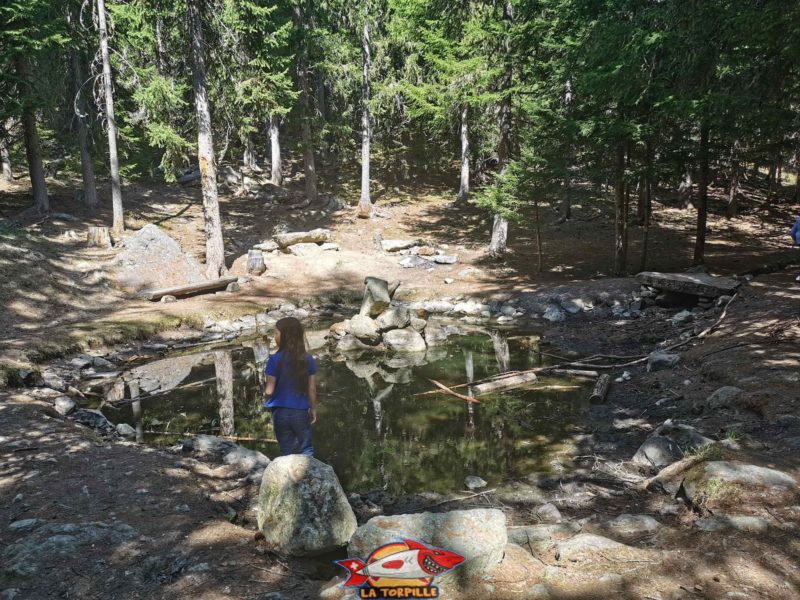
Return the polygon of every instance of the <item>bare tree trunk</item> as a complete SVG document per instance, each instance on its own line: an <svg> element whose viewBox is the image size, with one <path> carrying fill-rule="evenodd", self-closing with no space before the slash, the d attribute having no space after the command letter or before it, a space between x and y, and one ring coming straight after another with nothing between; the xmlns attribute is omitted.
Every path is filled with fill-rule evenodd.
<svg viewBox="0 0 800 600"><path fill-rule="evenodd" d="M77 119L79 144L84 195L84 201L87 207L95 209L98 205L98 200L95 182L95 176L89 146L89 135L86 121L88 115L87 106L82 87L83 75L78 52L73 50L72 55L72 63L76 89L75 106L75 111Z"/></svg>
<svg viewBox="0 0 800 600"><path fill-rule="evenodd" d="M248 133L245 141L245 145L243 155L243 167L255 172L260 170L257 164L257 160L253 142L252 133Z"/></svg>
<svg viewBox="0 0 800 600"><path fill-rule="evenodd" d="M537 273L541 273L543 269L543 255L542 238L539 207L538 198L534 195L534 206L535 228L537 252Z"/></svg>
<svg viewBox="0 0 800 600"><path fill-rule="evenodd" d="M614 274L620 276L626 274L627 262L627 248L625 243L626 239L625 232L627 220L625 197L625 148L624 144L620 143L617 148L616 190L615 193L615 242L614 265Z"/></svg>
<svg viewBox="0 0 800 600"><path fill-rule="evenodd" d="M469 193L470 177L470 171L469 160L470 160L468 120L468 107L465 103L461 108L460 125L461 155L460 184L457 200L458 204L466 204Z"/></svg>
<svg viewBox="0 0 800 600"><path fill-rule="evenodd" d="M563 204L562 208L561 223L571 219L571 189L570 170L572 162L572 149L571 138L566 139L563 157L564 178L563 183ZM569 119L572 101L572 82L570 78L566 80L563 98L563 102L565 118Z"/></svg>
<svg viewBox="0 0 800 600"><path fill-rule="evenodd" d="M362 101L362 158L361 191L358 206L358 218L370 218L372 207L370 193L370 153L371 129L371 119L369 107L370 95L370 72L371 62L369 21L365 19L362 38L363 62Z"/></svg>
<svg viewBox="0 0 800 600"><path fill-rule="evenodd" d="M498 150L499 171L501 175L505 172L510 158L511 148L511 100L510 91L513 81L513 76L510 59L510 32L507 32L504 43L505 57L505 71L501 85L501 89L504 93L500 105L499 117L500 135ZM490 257L498 258L506 252L507 243L508 219L498 212L494 217L491 237L488 252ZM503 19L506 24L506 28L510 29L513 18L513 6L509 0L504 5L504 12Z"/></svg>
<svg viewBox="0 0 800 600"><path fill-rule="evenodd" d="M198 158L201 175L205 237L206 241L206 274L209 279L215 279L225 274L227 270L225 266L224 247L219 208L216 169L210 111L207 94L205 62L203 52L204 46L203 25L198 0L187 0L191 57L193 77L193 83L198 131Z"/></svg>
<svg viewBox="0 0 800 600"><path fill-rule="evenodd" d="M108 39L108 33L105 8L105 0L97 0L98 23L100 35L100 43L103 68L103 78L106 112L106 120L108 135L109 157L112 194L113 229L116 234L124 232L124 221L117 146L117 130L116 126L113 100L112 77L109 54Z"/></svg>
<svg viewBox="0 0 800 600"><path fill-rule="evenodd" d="M2 167L2 179L7 182L13 181L12 166L10 156L10 147L8 135L4 129L0 129L0 163Z"/></svg>
<svg viewBox="0 0 800 600"><path fill-rule="evenodd" d="M739 162L735 156L736 149L732 150L731 171L729 186L727 212L727 217L732 218L736 217L738 213L738 201L739 183L741 167Z"/></svg>
<svg viewBox="0 0 800 600"><path fill-rule="evenodd" d="M646 270L652 209L652 159L652 141L648 138L645 144L645 170L643 182L643 210L642 221L643 233L641 258L639 271L644 271Z"/></svg>
<svg viewBox="0 0 800 600"><path fill-rule="evenodd" d="M497 331L491 331L490 336L492 340L495 356L498 367L500 373L505 373L511 370L510 355L510 351L507 338L501 333Z"/></svg>
<svg viewBox="0 0 800 600"><path fill-rule="evenodd" d="M301 46L297 56L297 70L299 93L299 98L301 110L301 138L303 147L305 188L307 200L311 203L317 202L317 180L311 124L312 116L311 112L310 89L308 73L308 55L307 51L308 39L305 33L306 19L303 10L303 3L298 3L294 9L296 26L302 37Z"/></svg>
<svg viewBox="0 0 800 600"><path fill-rule="evenodd" d="M281 186L283 182L281 153L279 135L278 118L274 115L270 115L269 122L269 132L271 156L271 182L275 185Z"/></svg>
<svg viewBox="0 0 800 600"><path fill-rule="evenodd" d="M693 260L692 264L696 266L704 264L704 251L706 234L707 216L707 195L709 179L709 127L706 121L702 121L700 128L700 146L699 153L700 169L698 185L698 207L696 241Z"/></svg>
<svg viewBox="0 0 800 600"><path fill-rule="evenodd" d="M18 55L15 60L15 65L22 89L22 113L21 117L29 172L34 202L34 206L41 214L50 210L44 171L41 156L41 148L36 121L35 109L29 97L30 91L30 76L28 63L26 58Z"/></svg>
<svg viewBox="0 0 800 600"><path fill-rule="evenodd" d="M684 208L693 208L692 198L693 194L693 180L692 167L690 164L686 164L684 174L678 188L679 196Z"/></svg>
<svg viewBox="0 0 800 600"><path fill-rule="evenodd" d="M156 8L155 30L156 52L156 60L158 73L163 76L169 75L169 56L164 39L162 12L161 2L156 1Z"/></svg>
<svg viewBox="0 0 800 600"><path fill-rule="evenodd" d="M235 432L233 386L233 365L230 351L219 350L214 352L214 359L216 382L217 397L219 404L220 428L219 432L221 436L233 436Z"/></svg>

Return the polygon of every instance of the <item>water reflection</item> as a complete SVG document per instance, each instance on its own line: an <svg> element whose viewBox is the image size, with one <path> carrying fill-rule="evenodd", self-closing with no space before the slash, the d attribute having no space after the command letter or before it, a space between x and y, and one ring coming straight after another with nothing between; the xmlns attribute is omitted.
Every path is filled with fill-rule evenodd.
<svg viewBox="0 0 800 600"><path fill-rule="evenodd" d="M318 378L318 422L315 426L314 440L318 458L332 465L347 490L363 491L381 488L397 493L431 490L443 492L461 488L465 474L477 474L493 482L548 468L554 454L563 450L562 440L568 437L571 425L580 423L585 406L583 389L538 391L534 388L481 397L478 405L444 395L418 395L432 388L429 378L451 386L474 382L505 370L520 370L541 365L542 356L535 349L536 336L488 334L453 337L450 342L417 355L333 356L315 351L320 367ZM263 407L261 372L270 352L263 340L251 340L236 348L219 349L144 364L122 374L129 396L120 409L105 413L114 422L129 422L136 426L137 440L158 444L173 444L186 432L233 436L273 457L277 452L269 414ZM470 385L465 394L474 395Z"/></svg>

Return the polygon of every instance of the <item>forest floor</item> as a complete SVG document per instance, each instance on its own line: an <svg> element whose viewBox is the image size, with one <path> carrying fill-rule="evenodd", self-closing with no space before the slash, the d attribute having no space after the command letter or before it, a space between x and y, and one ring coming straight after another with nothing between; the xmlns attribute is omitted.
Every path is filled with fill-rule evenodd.
<svg viewBox="0 0 800 600"><path fill-rule="evenodd" d="M230 315L257 311L267 300L338 294L359 297L367 273L404 281L410 297L509 295L561 286L598 290L619 280L605 279L611 259L613 221L610 202L591 202L591 189L576 201L573 220L558 225L556 211L542 207L545 270L537 274L531 235L511 225L509 258L499 264L482 259L490 223L478 210L452 208L449 193L421 188L387 192L378 200L375 219L359 222L348 209L327 214L317 210L290 211L232 195L223 196L221 205L230 265L236 273L249 246L267 238L280 222L293 231L328 226L342 250L311 266L295 256L281 256L269 263L268 273L236 293L198 297L169 304L153 304L127 298L107 283L99 266L113 257L113 250L88 249L64 233L110 221L106 209L89 216L72 197L73 185L54 185L53 209L78 219L8 221L30 202L24 187L0 189L0 266L4 280L0 340L5 365L26 365L33 358L154 335L180 335L176 328L196 325L203 314ZM629 539L627 554L605 551L567 560L543 553L549 591L556 599L609 598L669 600L703 598L796 598L800 592L799 507L768 507L753 498L741 498L736 513L760 517L770 525L761 531L704 530L697 526L698 515L666 495L640 491L612 475L656 426L668 418L684 419L714 439L735 441L725 457L780 469L800 477L795 445L800 437L800 287L789 270L758 276L742 290L718 329L701 343L687 346L677 368L647 374L642 365L631 367L632 380L612 387L607 404L591 407L571 466L589 479L566 474L553 497L574 493L583 501L562 506L564 518L573 521L592 515L602 520L625 514L651 514L664 525L658 534ZM14 546L32 570L26 574L0 574L0 589L18 589L17 598L190 598L201 600L264 598L276 591L290 599L311 598L332 572L312 562L288 560L258 551L251 531L227 520L237 491L220 486L225 470L163 451L105 438L57 416L51 404L23 389L0 392L0 547ZM707 263L715 274L741 273L793 258L787 231L793 219L788 205L761 208L757 199L743 204L743 217L729 221L718 215L720 204L712 203ZM622 321L588 313L549 328L545 336L565 350L634 356L651 351L657 342L676 334L663 313ZM157 221L190 252L202 257L202 226L198 190L176 186L135 184L125 187L130 229ZM666 202L656 204L648 269L678 272L689 264L694 216ZM378 253L371 238L380 229L384 238L422 237L450 247L460 262L430 271L401 269L395 256ZM745 389L745 401L729 410L696 410L710 393L724 384ZM506 511L511 525L531 523L531 507L504 506L482 497L441 508L497 507ZM633 228L631 264L638 263L639 228ZM6 525L26 519L42 519L13 530Z"/></svg>

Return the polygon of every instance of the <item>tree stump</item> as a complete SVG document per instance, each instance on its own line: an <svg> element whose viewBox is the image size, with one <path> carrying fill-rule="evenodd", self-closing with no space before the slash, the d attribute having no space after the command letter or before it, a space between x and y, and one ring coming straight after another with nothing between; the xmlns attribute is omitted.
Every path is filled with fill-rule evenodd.
<svg viewBox="0 0 800 600"><path fill-rule="evenodd" d="M109 248L112 246L109 227L101 227L89 226L87 234L87 245L94 247Z"/></svg>
<svg viewBox="0 0 800 600"><path fill-rule="evenodd" d="M595 404L603 403L604 402L610 386L611 380L609 374L603 374L598 379L594 387L590 397L590 403Z"/></svg>
<svg viewBox="0 0 800 600"><path fill-rule="evenodd" d="M262 250L248 250L247 265L246 270L248 274L259 276L267 270L264 259Z"/></svg>

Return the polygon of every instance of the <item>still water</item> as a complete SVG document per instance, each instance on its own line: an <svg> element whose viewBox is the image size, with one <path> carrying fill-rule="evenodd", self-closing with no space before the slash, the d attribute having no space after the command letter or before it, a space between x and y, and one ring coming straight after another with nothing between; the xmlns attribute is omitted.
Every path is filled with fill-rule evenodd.
<svg viewBox="0 0 800 600"><path fill-rule="evenodd" d="M465 475L479 475L494 485L535 471L547 471L573 429L582 423L588 393L586 383L545 377L527 388L481 396L477 405L446 395L417 395L434 388L431 378L451 387L511 370L521 370L549 364L539 351L539 337L532 332L494 332L455 336L421 355L342 356L319 350L313 352L318 361L318 420L314 428L314 444L317 458L333 466L347 492L384 489L393 494L433 491L443 493L462 489ZM235 347L209 349L143 364L123 373L117 381L104 387L107 399L110 390L116 400L124 398L118 409L106 404L102 410L113 423L126 422L136 427L139 441L156 445L173 445L186 434L199 433L232 436L242 445L276 457L277 449L269 413L263 407L261 374L270 350L263 340L248 340ZM460 393L472 393L465 386Z"/></svg>

